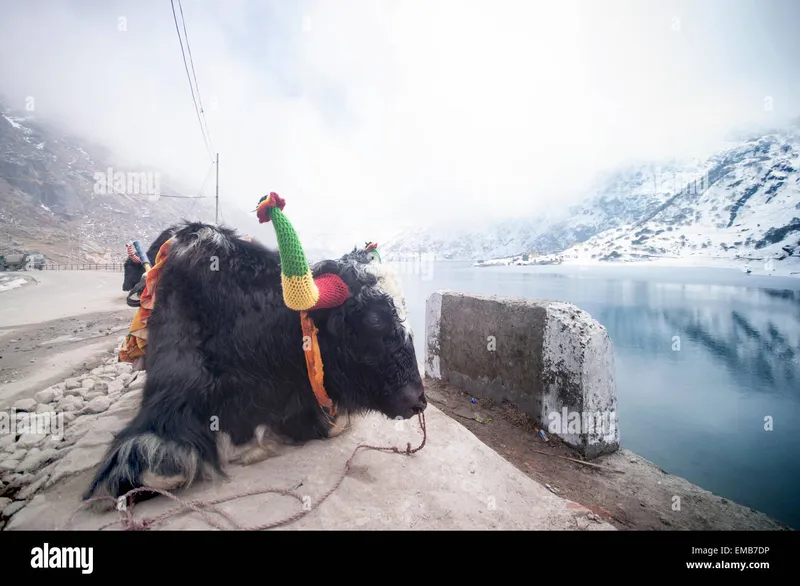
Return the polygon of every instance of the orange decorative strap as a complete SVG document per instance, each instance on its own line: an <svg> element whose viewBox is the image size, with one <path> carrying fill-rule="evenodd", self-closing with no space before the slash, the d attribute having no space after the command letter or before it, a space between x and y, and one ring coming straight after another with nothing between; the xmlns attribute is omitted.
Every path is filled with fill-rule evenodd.
<svg viewBox="0 0 800 586"><path fill-rule="evenodd" d="M300 311L304 343L307 335L311 342L311 348L305 351L305 355L309 379L316 398L320 406L323 410L327 409L331 417L335 417L337 411L336 407L325 391L323 382L324 376L323 368L320 350L317 337L318 330L313 321L306 311Z"/></svg>

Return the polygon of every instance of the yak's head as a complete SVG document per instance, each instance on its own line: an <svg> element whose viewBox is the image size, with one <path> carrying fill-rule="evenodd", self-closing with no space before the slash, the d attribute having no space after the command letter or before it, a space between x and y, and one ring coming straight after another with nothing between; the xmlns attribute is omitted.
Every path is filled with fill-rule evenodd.
<svg viewBox="0 0 800 586"><path fill-rule="evenodd" d="M124 264L124 279L122 289L127 292L137 285L145 273L144 267L131 245L127 244L126 245L128 257Z"/></svg>
<svg viewBox="0 0 800 586"><path fill-rule="evenodd" d="M425 410L427 404L414 346L412 332L407 320L407 310L399 280L392 268L375 260L363 251L355 250L338 260L323 261L315 266L312 272L315 280L330 279L333 274L346 286L347 294L343 302L334 307L309 310L309 314L317 326L326 387L332 399L344 409L351 411L377 411L391 418L409 418Z"/></svg>
<svg viewBox="0 0 800 586"><path fill-rule="evenodd" d="M276 232L280 254L284 304L293 310L307 313L317 329L326 390L341 412L377 411L391 418L409 418L425 410L427 404L410 328L406 320L406 307L397 277L393 270L371 254L374 245L370 245L363 251L355 250L337 260L322 261L311 270L293 227L282 211L286 202L276 194L272 193L260 200L256 210L260 222L272 222Z"/></svg>

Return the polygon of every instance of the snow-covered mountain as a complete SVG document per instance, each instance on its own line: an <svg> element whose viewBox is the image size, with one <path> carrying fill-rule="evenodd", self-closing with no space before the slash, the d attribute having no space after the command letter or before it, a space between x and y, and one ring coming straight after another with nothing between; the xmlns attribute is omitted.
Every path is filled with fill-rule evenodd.
<svg viewBox="0 0 800 586"><path fill-rule="evenodd" d="M404 232L382 246L384 256L391 258L423 253L432 254L441 259L478 261L534 254L538 255L558 253L565 259L604 260L621 260L660 256L681 256L696 255L734 257L738 255L759 258L770 255L780 258L800 240L800 129L796 126L726 144L707 159L681 160L631 165L597 178L596 186L582 203L564 209L545 218L519 219L492 225L482 229L443 236L437 228Z"/></svg>
<svg viewBox="0 0 800 586"><path fill-rule="evenodd" d="M793 254L800 254L800 131L794 127L755 138L716 154L707 161L700 177L669 197L659 206L620 226L601 232L584 242L566 250L560 255L565 259L630 260L654 257L690 257L770 259L781 260Z"/></svg>

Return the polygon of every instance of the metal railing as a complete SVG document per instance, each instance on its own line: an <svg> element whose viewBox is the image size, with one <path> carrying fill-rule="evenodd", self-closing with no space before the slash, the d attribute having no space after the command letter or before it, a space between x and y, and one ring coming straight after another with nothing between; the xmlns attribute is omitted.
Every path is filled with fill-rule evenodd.
<svg viewBox="0 0 800 586"><path fill-rule="evenodd" d="M122 272L124 269L124 263L75 263L71 264L45 264L42 268L42 270L64 270L73 271L78 270L107 271L115 271Z"/></svg>

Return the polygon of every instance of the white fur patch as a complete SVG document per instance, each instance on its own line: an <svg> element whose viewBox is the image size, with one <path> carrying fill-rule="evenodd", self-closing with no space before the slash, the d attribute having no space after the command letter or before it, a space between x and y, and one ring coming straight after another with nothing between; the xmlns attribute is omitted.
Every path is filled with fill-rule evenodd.
<svg viewBox="0 0 800 586"><path fill-rule="evenodd" d="M395 270L387 265L374 261L365 266L365 270L369 273L375 276L378 280L378 288L392 298L403 328L407 339L412 333L410 325L408 321L408 314L404 296L399 278Z"/></svg>

